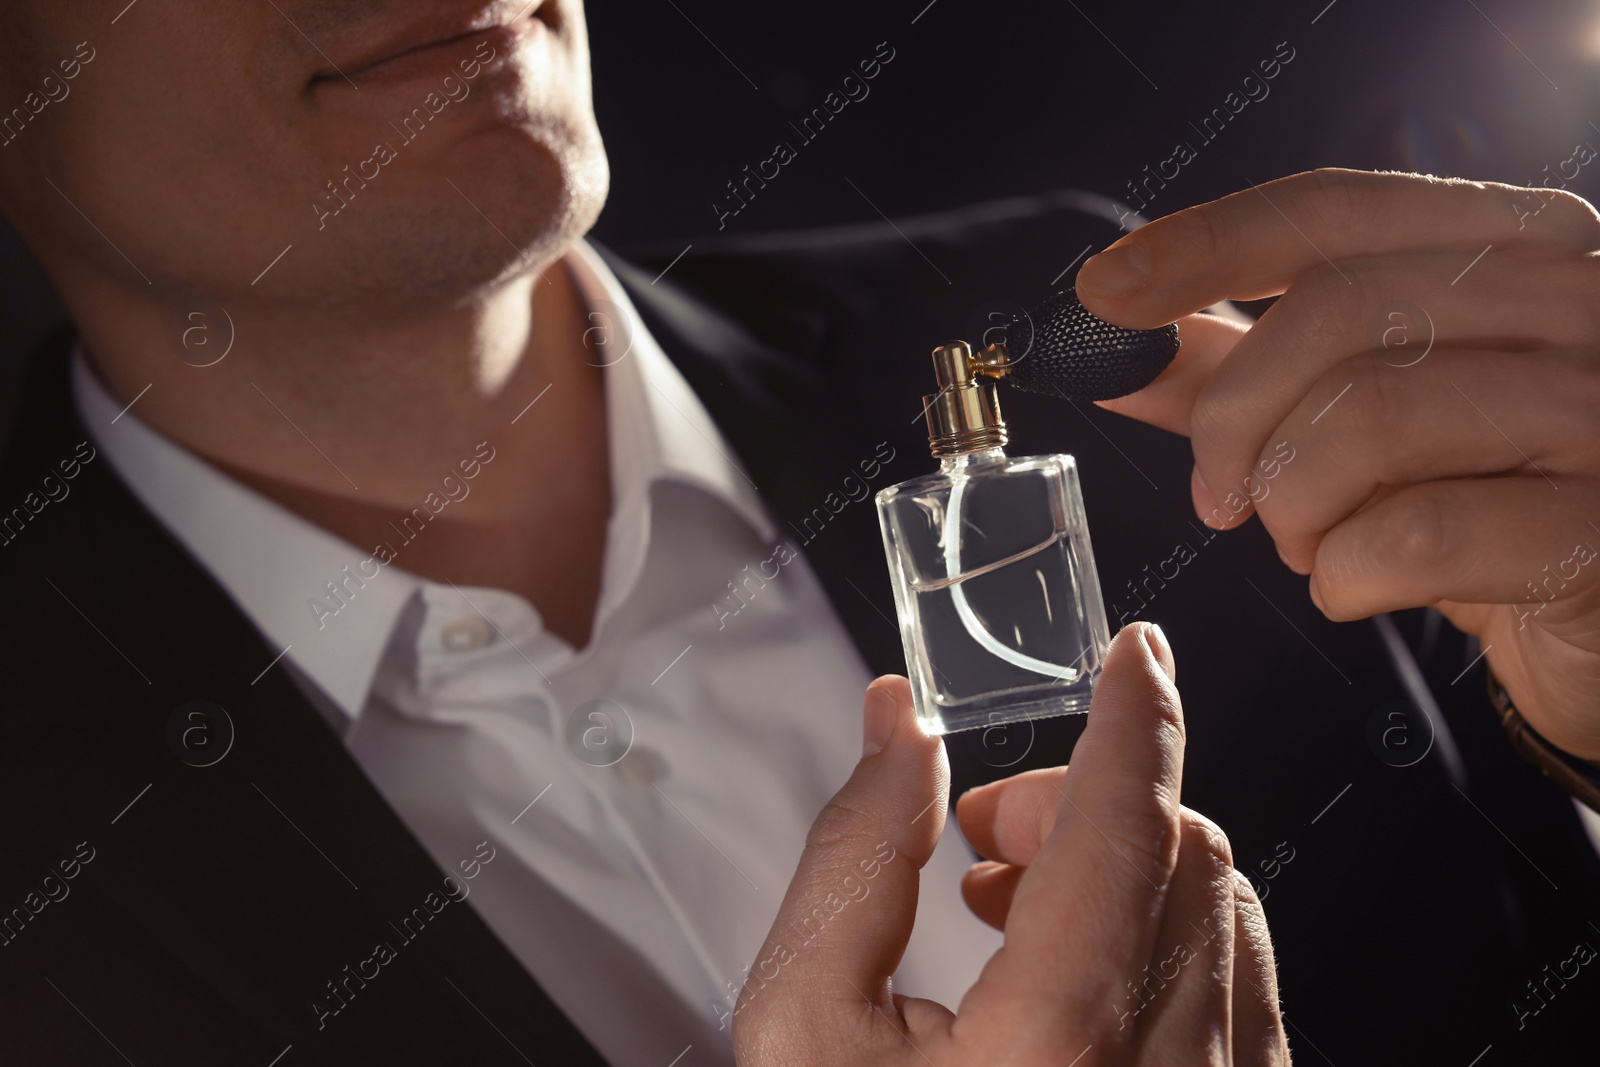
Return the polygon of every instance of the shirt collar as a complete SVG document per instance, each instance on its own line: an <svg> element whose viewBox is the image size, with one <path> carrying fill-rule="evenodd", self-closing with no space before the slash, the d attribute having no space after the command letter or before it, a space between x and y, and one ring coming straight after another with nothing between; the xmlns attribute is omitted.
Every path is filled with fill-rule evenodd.
<svg viewBox="0 0 1600 1067"><path fill-rule="evenodd" d="M728 503L766 540L777 534L755 485L729 449L706 409L647 329L618 279L591 246L580 240L565 259L580 294L589 309L590 330L608 328L612 331L596 361L606 363L611 446L621 462L612 462L616 503L654 479L668 478L694 484Z"/></svg>
<svg viewBox="0 0 1600 1067"><path fill-rule="evenodd" d="M131 409L121 409L95 375L80 346L72 355L72 385L75 402L91 439L136 497L219 583L270 642L316 683L352 721L359 717L401 611L426 581L394 564L377 566L371 553L332 534L237 481L144 423ZM776 532L752 483L732 455L706 410L647 330L615 276L587 243L579 240L564 260L589 311L590 328L612 330L600 350L606 363L608 433L614 490L598 618L600 624L624 602L638 579L649 537L649 485L664 478L698 486L724 502L768 541ZM338 588L346 592L333 616L312 609L313 598L334 607Z"/></svg>

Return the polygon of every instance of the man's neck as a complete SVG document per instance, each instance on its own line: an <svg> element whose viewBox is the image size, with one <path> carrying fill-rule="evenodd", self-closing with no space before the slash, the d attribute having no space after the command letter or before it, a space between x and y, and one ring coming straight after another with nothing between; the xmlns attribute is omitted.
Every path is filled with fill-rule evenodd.
<svg viewBox="0 0 1600 1067"><path fill-rule="evenodd" d="M508 589L526 596L543 615L548 628L577 645L586 643L598 596L605 527L611 504L603 372L585 358L586 310L566 269L558 262L453 307L427 309L353 325L297 322L293 310L238 317L228 357L208 367L191 366L151 331L119 330L115 321L80 321L92 360L113 394L156 429L253 488L368 552L393 534L389 524L447 493L446 477L461 486L463 467L491 451L494 459L469 482L467 494L412 544L396 565L435 580ZM228 340L228 321L188 320L210 332L207 343L219 347Z"/></svg>

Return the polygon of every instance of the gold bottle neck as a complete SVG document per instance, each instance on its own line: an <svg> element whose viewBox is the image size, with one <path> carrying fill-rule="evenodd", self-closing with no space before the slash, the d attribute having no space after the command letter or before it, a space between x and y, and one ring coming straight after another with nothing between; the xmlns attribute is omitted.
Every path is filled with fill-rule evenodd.
<svg viewBox="0 0 1600 1067"><path fill-rule="evenodd" d="M978 375L985 373L993 374L997 368L986 368L983 360L963 341L951 341L934 349L932 353L938 392L924 398L930 446L933 455L938 458L971 453L1004 446L1009 438L994 383Z"/></svg>

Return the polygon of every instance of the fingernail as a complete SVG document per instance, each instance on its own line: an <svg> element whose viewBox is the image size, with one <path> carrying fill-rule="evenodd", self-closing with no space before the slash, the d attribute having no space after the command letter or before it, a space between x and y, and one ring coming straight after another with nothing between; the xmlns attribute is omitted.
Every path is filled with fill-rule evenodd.
<svg viewBox="0 0 1600 1067"><path fill-rule="evenodd" d="M1220 509L1220 505L1201 474L1197 465L1192 470L1191 491L1197 514L1205 522L1209 524Z"/></svg>
<svg viewBox="0 0 1600 1067"><path fill-rule="evenodd" d="M962 800L970 796L982 795L984 793L1001 784L997 781L982 784L968 788L961 794L957 801Z"/></svg>
<svg viewBox="0 0 1600 1067"><path fill-rule="evenodd" d="M1144 635L1147 645L1155 659L1160 664L1170 681L1175 681L1175 660L1169 643L1159 625L1153 622L1146 624Z"/></svg>
<svg viewBox="0 0 1600 1067"><path fill-rule="evenodd" d="M1308 587L1310 596L1318 610L1326 614L1326 608L1324 604L1320 593L1318 579L1314 570L1309 579Z"/></svg>
<svg viewBox="0 0 1600 1067"><path fill-rule="evenodd" d="M1138 243L1109 249L1089 259L1080 271L1076 279L1078 288L1114 297L1133 295L1149 282L1150 268L1148 253Z"/></svg>
<svg viewBox="0 0 1600 1067"><path fill-rule="evenodd" d="M898 711L898 707L894 697L885 688L874 686L868 688L864 702L863 723L863 758L875 755L883 749L893 731Z"/></svg>

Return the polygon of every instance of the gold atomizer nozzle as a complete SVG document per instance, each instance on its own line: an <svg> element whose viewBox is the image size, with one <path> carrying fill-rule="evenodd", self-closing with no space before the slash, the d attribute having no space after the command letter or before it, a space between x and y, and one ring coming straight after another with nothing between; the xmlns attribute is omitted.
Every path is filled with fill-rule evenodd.
<svg viewBox="0 0 1600 1067"><path fill-rule="evenodd" d="M975 354L967 341L954 340L935 348L932 354L938 392L924 398L930 448L935 457L958 455L1006 445L1008 436L993 382L978 377L1001 376L1010 367L1002 345L991 345L981 354Z"/></svg>
<svg viewBox="0 0 1600 1067"><path fill-rule="evenodd" d="M970 356L973 372L997 380L1007 377L1013 366L1006 344L1002 341L990 344L980 352L974 353Z"/></svg>

